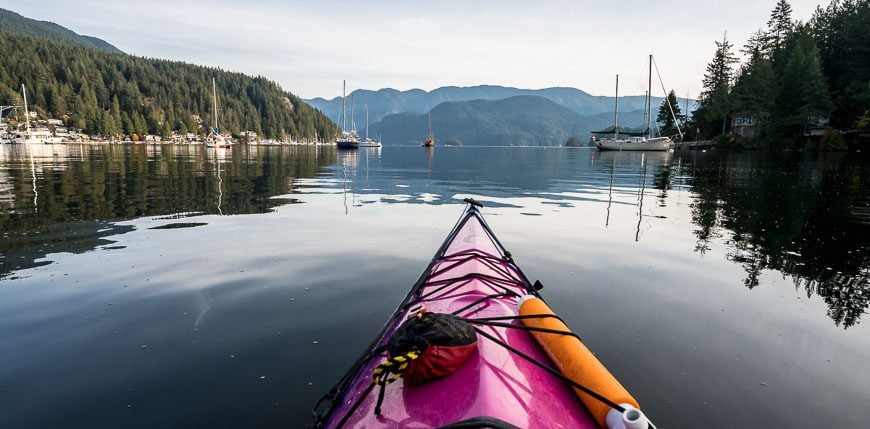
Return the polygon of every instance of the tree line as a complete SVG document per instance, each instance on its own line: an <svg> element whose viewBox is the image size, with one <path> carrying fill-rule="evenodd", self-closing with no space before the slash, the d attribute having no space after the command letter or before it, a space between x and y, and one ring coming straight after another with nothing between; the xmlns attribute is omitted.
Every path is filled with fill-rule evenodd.
<svg viewBox="0 0 870 429"><path fill-rule="evenodd" d="M783 149L845 149L848 141L866 140L870 126L870 3L866 0L834 0L825 8L818 6L810 20L804 23L791 18L792 8L786 0L778 0L766 27L753 33L740 51L746 60L739 62L732 44L726 37L716 43L714 57L707 67L697 108L689 125L691 137L699 130L699 138L717 138L736 147ZM750 122L753 130L751 137L740 136L733 127L734 118Z"/></svg>
<svg viewBox="0 0 870 429"><path fill-rule="evenodd" d="M328 139L337 134L337 127L327 117L292 94L281 89L278 84L262 76L252 77L219 69L192 65L180 62L109 53L83 45L0 31L0 104L23 105L20 88L26 84L29 108L44 118L62 119L67 126L78 128L89 134L106 137L152 134L168 137L172 132L206 134L213 119L212 77L216 79L221 131L239 135L246 131L253 131L264 138L285 139ZM18 119L23 118L23 112L18 111Z"/></svg>

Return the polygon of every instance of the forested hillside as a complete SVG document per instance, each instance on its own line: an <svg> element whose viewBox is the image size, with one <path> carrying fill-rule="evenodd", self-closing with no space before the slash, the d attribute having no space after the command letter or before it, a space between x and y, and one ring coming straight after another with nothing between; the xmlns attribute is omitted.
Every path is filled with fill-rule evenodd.
<svg viewBox="0 0 870 429"><path fill-rule="evenodd" d="M36 20L22 16L14 12L4 9L0 9L0 30L38 37L67 41L81 44L97 48L112 53L124 53L109 43L101 39L84 35L80 35L66 28L52 22L42 21Z"/></svg>
<svg viewBox="0 0 870 429"><path fill-rule="evenodd" d="M115 54L71 42L51 40L0 31L0 104L23 105L19 89L22 83L27 86L29 107L43 117L62 119L67 125L79 128L90 134L108 137L124 134L154 134L166 136L174 131L205 134L212 119L212 102L211 79L216 78L220 108L219 117L222 131L237 134L249 130L267 138L314 138L316 133L323 140L335 135L338 130L329 119L268 79L178 62Z"/></svg>
<svg viewBox="0 0 870 429"><path fill-rule="evenodd" d="M834 0L826 8L818 7L809 21L803 22L792 19L792 8L786 0L778 0L765 27L753 33L741 51L747 59L740 65L730 40L717 41L713 60L708 64L698 108L694 113L695 126L700 128L706 138L723 135L736 146L777 149L847 149L846 140L867 142L870 135L870 3L866 0ZM751 135L739 132L734 125L752 129ZM742 124L733 124L737 118Z"/></svg>
<svg viewBox="0 0 870 429"><path fill-rule="evenodd" d="M479 100L441 103L431 111L432 124L437 144L442 145L451 141L470 146L488 145L492 146L513 145L552 146L564 145L570 137L579 137L584 142L588 140L589 132L596 128L603 128L612 123L612 115L584 116L543 97L533 96L517 96L499 100ZM404 144L421 142L425 138L427 129L427 114L405 112L385 117L382 121L372 125L370 133L381 136L385 144ZM630 114L636 123L640 123L638 111Z"/></svg>

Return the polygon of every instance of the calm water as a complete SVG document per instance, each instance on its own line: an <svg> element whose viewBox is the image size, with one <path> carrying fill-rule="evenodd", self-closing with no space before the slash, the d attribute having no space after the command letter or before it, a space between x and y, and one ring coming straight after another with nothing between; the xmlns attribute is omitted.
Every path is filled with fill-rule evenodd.
<svg viewBox="0 0 870 429"><path fill-rule="evenodd" d="M218 152L187 146L0 146L0 428L302 427L309 419L311 405L363 350L418 276L462 210L461 199L469 195L487 203L486 218L531 279L541 279L547 299L632 392L659 427L861 427L870 419L870 322L864 320L870 298L870 160L850 154L677 153L673 154L599 153L589 149L397 147L346 153L322 147L240 147Z"/></svg>

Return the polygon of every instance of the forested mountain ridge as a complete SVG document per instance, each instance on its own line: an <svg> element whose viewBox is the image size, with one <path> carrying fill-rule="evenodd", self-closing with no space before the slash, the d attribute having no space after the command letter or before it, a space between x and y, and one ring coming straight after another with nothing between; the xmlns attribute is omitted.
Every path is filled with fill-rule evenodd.
<svg viewBox="0 0 870 429"><path fill-rule="evenodd" d="M64 27L52 22L35 20L30 18L24 17L14 12L0 8L0 30L10 31L15 33L56 40L67 41L93 47L107 52L120 54L124 52L109 43L101 39L95 37L78 34Z"/></svg>
<svg viewBox="0 0 870 429"><path fill-rule="evenodd" d="M588 140L590 131L612 125L612 113L586 116L577 113L546 98L538 96L521 95L497 100L481 100L446 102L440 104L431 110L431 120L437 144L444 145L451 141L468 146L504 146L511 145L534 146L563 146L570 137L578 137L584 142ZM426 135L427 125L427 114L421 113L404 112L387 116L370 127L370 134L382 137L384 144L405 144L421 142ZM620 122L633 125L640 124L643 114L641 110L620 113Z"/></svg>
<svg viewBox="0 0 870 429"><path fill-rule="evenodd" d="M316 134L322 141L337 134L337 128L328 118L268 79L180 62L114 54L80 44L0 31L0 104L23 105L20 89L22 83L27 86L29 107L43 117L61 119L69 126L80 128L89 134L107 137L149 134L167 136L173 132L205 134L212 119L211 78L215 77L220 108L219 117L222 131L238 134L249 130L267 138L314 138Z"/></svg>
<svg viewBox="0 0 870 429"><path fill-rule="evenodd" d="M376 91L357 89L348 94L347 109L351 109L350 99L353 98L353 113L356 118L364 118L367 106L371 122L376 122L389 115L403 112L426 113L441 103L448 102L484 100L492 101L518 96L536 96L545 98L582 115L591 115L608 112L613 113L614 98L610 96L594 96L575 88L558 87L539 89L525 89L492 85L480 85L467 87L447 86L428 91L417 89L402 91L390 88L381 89ZM335 120L338 116L341 104L341 97L330 99L316 98L305 101ZM627 111L643 109L645 102L645 95L619 97L620 110ZM663 97L653 97L652 103L655 107L663 101ZM685 98L678 101L683 105Z"/></svg>

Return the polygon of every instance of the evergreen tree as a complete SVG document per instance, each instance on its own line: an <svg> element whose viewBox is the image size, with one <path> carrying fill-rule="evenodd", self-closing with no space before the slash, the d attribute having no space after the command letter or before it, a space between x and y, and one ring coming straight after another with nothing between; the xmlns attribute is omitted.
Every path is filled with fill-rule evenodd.
<svg viewBox="0 0 870 429"><path fill-rule="evenodd" d="M807 28L801 26L789 38L783 52L784 65L779 78L780 83L775 100L775 118L782 138L794 140L802 134L809 118L829 115L832 105L825 77L823 73L819 56L819 51Z"/></svg>
<svg viewBox="0 0 870 429"><path fill-rule="evenodd" d="M699 97L699 107L693 114L697 124L701 128L704 135L709 137L725 132L727 121L731 109L729 96L733 71L731 66L738 61L732 52L733 45L724 36L722 42L715 42L716 50L713 60L708 64L703 81L703 89Z"/></svg>
<svg viewBox="0 0 870 429"><path fill-rule="evenodd" d="M783 48L787 37L794 27L794 23L791 18L792 9L789 3L785 0L779 0L771 13L770 19L767 24L768 28L766 33L765 46L767 54L774 54Z"/></svg>
<svg viewBox="0 0 870 429"><path fill-rule="evenodd" d="M277 138L282 131L291 132L298 138L313 138L315 131L322 138L328 139L337 133L337 127L326 117L268 79L177 62L142 58L120 54L112 54L84 45L32 37L0 30L0 104L21 104L18 94L22 82L27 86L29 107L44 117L60 118L88 133L99 135L112 135L127 133L168 135L167 126L172 130L199 131L194 115L207 119L212 107L211 78L216 77L218 97L221 105L221 129L237 135L248 129L260 129L265 138ZM314 126L301 126L310 123Z"/></svg>
<svg viewBox="0 0 870 429"><path fill-rule="evenodd" d="M833 126L844 128L860 127L859 120L870 108L870 49L866 48L870 45L870 2L863 0L840 0L831 2L825 9L818 7L809 23L809 27L819 49L824 72L830 85L830 90L835 103L831 122Z"/></svg>
<svg viewBox="0 0 870 429"><path fill-rule="evenodd" d="M675 91L671 90L666 98L662 103L659 109L656 119L657 123L661 124L660 135L665 136L673 136L678 134L677 126L675 118L679 118L681 113L681 112Z"/></svg>
<svg viewBox="0 0 870 429"><path fill-rule="evenodd" d="M768 120L773 109L777 91L776 78L770 59L764 57L760 49L755 49L747 63L741 67L731 93L732 111L741 112L753 118L756 128L755 137L765 143L768 132Z"/></svg>

